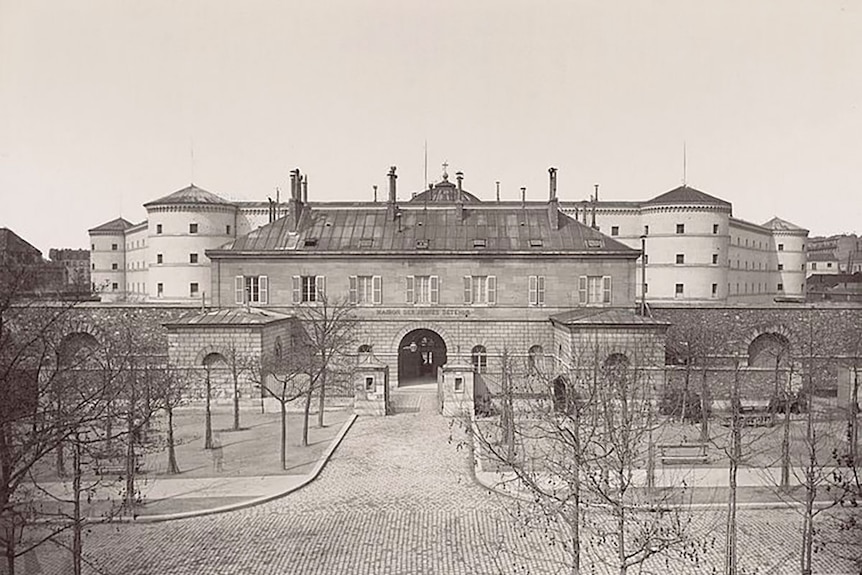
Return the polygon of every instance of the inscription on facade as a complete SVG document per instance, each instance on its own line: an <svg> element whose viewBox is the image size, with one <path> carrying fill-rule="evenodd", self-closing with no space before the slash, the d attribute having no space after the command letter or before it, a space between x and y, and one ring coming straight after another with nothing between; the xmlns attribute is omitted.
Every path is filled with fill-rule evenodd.
<svg viewBox="0 0 862 575"><path fill-rule="evenodd" d="M415 317L419 316L426 317L430 316L461 317L470 317L470 310L454 308L434 308L430 307L428 308L383 309L376 310L376 315L381 316L400 316Z"/></svg>

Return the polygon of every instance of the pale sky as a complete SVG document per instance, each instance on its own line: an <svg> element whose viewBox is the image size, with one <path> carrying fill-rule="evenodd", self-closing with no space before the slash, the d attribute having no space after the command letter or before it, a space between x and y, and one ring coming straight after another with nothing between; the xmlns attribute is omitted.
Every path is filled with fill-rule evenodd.
<svg viewBox="0 0 862 575"><path fill-rule="evenodd" d="M531 200L547 198L547 167L557 166L561 199L584 200L600 182L602 199L647 199L680 185L686 144L688 185L733 202L734 215L759 224L776 215L821 234L862 231L862 3L857 0L681 1L345 0L311 1L135 0L0 0L0 221L47 254L49 247L88 247L87 229L121 215L137 224L147 216L141 204L194 183L226 198L261 200L289 187L289 171L296 166L308 174L310 200L371 199L374 183L385 191L388 166L397 165L401 198L424 187L423 150L427 140L429 179L438 180L442 161L465 174L464 187L484 199L493 199L495 180L500 180L503 198L516 199L524 185Z"/></svg>

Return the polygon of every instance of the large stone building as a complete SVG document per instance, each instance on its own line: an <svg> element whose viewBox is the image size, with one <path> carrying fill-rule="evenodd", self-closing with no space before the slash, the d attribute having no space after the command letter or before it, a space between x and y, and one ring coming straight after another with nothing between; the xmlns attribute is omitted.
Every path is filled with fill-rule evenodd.
<svg viewBox="0 0 862 575"><path fill-rule="evenodd" d="M720 303L766 303L778 299L803 299L805 292L807 230L775 217L760 226L732 216L732 204L685 185L643 202L590 201L586 202L557 201L561 211L576 220L635 250L645 249L646 257L636 268L634 297L640 299L645 285L647 302L683 304ZM90 230L93 283L105 301L215 302L209 290L211 265L206 252L246 235L262 225L289 215L290 206L279 202L232 202L192 185L160 199L145 204L149 218L135 226L121 217ZM412 197L410 204L423 203L430 197L440 199L445 190L438 185ZM304 205L349 211L356 203L323 203L302 201ZM483 209L504 210L520 207L520 202L481 202ZM306 182L297 182L302 196L307 196ZM478 197L464 197L464 204L479 203ZM642 277L642 267L646 267L646 282Z"/></svg>

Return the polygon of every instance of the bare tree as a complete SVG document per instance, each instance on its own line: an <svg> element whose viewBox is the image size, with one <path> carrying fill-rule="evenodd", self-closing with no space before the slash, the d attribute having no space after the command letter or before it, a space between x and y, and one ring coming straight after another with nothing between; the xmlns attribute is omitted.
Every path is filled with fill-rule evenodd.
<svg viewBox="0 0 862 575"><path fill-rule="evenodd" d="M188 371L165 365L156 376L155 388L156 406L165 412L166 417L165 428L167 455L168 453L167 474L180 474L180 468L177 461L174 422L174 410L185 402L184 396L190 385L191 376Z"/></svg>

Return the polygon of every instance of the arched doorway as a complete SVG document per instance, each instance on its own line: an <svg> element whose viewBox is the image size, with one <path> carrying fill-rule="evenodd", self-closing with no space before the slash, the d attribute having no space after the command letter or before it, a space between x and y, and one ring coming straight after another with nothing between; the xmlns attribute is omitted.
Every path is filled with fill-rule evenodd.
<svg viewBox="0 0 862 575"><path fill-rule="evenodd" d="M399 387L412 384L429 383L436 380L438 368L447 363L447 351L445 343L440 335L429 329L418 329L407 333L400 342L398 356L398 367Z"/></svg>

